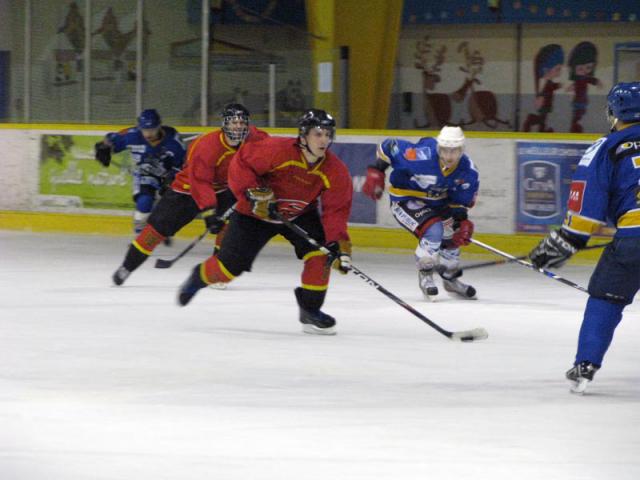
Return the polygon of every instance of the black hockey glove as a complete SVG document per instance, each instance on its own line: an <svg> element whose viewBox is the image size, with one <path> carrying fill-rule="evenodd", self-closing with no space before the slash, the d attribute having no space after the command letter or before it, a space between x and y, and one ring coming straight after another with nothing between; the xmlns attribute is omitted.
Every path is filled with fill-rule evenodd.
<svg viewBox="0 0 640 480"><path fill-rule="evenodd" d="M551 231L528 255L533 265L537 268L547 268L545 267L557 268L561 267L568 259L580 249L584 247L586 242L560 229Z"/></svg>
<svg viewBox="0 0 640 480"><path fill-rule="evenodd" d="M328 243L325 247L331 252L328 255L328 261L331 266L342 274L348 273L352 268L351 261L352 245L349 240L341 240Z"/></svg>
<svg viewBox="0 0 640 480"><path fill-rule="evenodd" d="M205 224L210 233L217 234L221 231L226 222L216 215L216 209L212 208L202 212L201 215L205 222Z"/></svg>
<svg viewBox="0 0 640 480"><path fill-rule="evenodd" d="M99 161L104 167L109 167L111 160L111 146L107 145L102 141L95 144L95 159Z"/></svg>

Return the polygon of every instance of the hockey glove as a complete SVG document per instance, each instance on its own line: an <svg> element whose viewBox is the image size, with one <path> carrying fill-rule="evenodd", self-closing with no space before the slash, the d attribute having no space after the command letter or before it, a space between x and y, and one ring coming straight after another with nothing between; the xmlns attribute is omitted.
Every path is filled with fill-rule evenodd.
<svg viewBox="0 0 640 480"><path fill-rule="evenodd" d="M457 228L454 232L452 238L452 242L456 247L465 246L469 244L474 231L474 223L467 219L465 219L460 221Z"/></svg>
<svg viewBox="0 0 640 480"><path fill-rule="evenodd" d="M551 231L528 255L533 265L537 268L553 267L558 268L562 266L570 257L583 247L585 242L580 239L574 237L560 229Z"/></svg>
<svg viewBox="0 0 640 480"><path fill-rule="evenodd" d="M385 185L385 173L374 166L369 166L367 169L367 174L365 182L362 187L362 191L365 195L373 200L376 200L380 199L384 191Z"/></svg>
<svg viewBox="0 0 640 480"><path fill-rule="evenodd" d="M246 196L251 204L253 214L262 219L267 219L271 218L270 212L275 206L275 198L272 190L267 187L260 187L256 188L251 188L246 191Z"/></svg>
<svg viewBox="0 0 640 480"><path fill-rule="evenodd" d="M214 234L218 234L222 230L225 225L225 221L216 215L216 208L201 211L201 215L204 220L206 226L210 233Z"/></svg>
<svg viewBox="0 0 640 480"><path fill-rule="evenodd" d="M342 274L347 274L352 268L351 263L352 243L348 240L340 240L329 243L324 247L331 251L328 255L328 261L334 269L338 270Z"/></svg>
<svg viewBox="0 0 640 480"><path fill-rule="evenodd" d="M104 167L109 167L111 160L111 146L107 145L103 142L99 142L95 144L95 159L99 161Z"/></svg>

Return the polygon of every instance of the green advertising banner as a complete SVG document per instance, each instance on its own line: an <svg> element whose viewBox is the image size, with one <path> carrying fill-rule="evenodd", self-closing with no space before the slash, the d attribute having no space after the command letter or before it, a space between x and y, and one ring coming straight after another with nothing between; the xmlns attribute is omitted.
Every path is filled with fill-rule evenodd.
<svg viewBox="0 0 640 480"><path fill-rule="evenodd" d="M111 164L107 169L94 159L94 144L102 139L102 136L73 135L45 135L41 136L40 177L40 191L42 205L61 207L74 207L96 209L111 209L128 210L133 208L132 191L131 159L128 150L113 155Z"/></svg>

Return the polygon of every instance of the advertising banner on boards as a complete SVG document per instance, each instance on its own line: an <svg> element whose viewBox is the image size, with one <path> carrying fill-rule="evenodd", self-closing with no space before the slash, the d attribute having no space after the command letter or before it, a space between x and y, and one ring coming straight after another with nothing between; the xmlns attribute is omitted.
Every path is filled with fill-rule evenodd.
<svg viewBox="0 0 640 480"><path fill-rule="evenodd" d="M516 187L516 231L523 233L544 233L560 225L563 221L569 194L569 189L572 175L581 157L590 144L581 143L517 142L516 147L517 176Z"/></svg>

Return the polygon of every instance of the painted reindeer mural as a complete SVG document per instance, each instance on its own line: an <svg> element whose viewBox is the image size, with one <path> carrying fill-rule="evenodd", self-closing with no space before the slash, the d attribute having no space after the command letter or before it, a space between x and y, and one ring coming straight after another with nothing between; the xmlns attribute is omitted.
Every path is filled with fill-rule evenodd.
<svg viewBox="0 0 640 480"><path fill-rule="evenodd" d="M448 123L451 117L452 108L449 94L443 93L434 93L433 91L441 80L440 74L442 65L445 59L446 46L442 46L435 51L434 58L431 58L433 47L429 41L429 37L425 36L423 40L418 41L414 57L416 58L415 67L422 71L423 106L426 122L424 125L419 125L415 122L416 128L423 128L433 126L439 128Z"/></svg>
<svg viewBox="0 0 640 480"><path fill-rule="evenodd" d="M495 129L499 123L511 127L508 121L497 118L497 101L493 92L486 90L475 91L475 84L480 85L481 81L476 76L483 72L484 59L478 50L470 51L468 42L462 42L458 47L457 51L464 53L465 61L465 67L460 66L460 70L466 74L466 78L461 88L456 91L452 95L456 101L462 101L469 91L468 110L471 117L470 121L461 120L459 124L463 126L481 122L490 128Z"/></svg>

